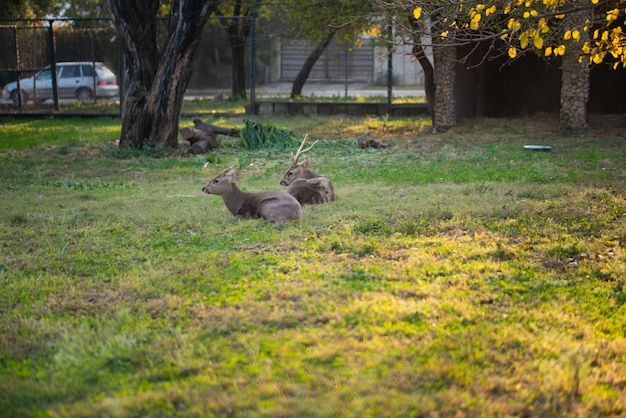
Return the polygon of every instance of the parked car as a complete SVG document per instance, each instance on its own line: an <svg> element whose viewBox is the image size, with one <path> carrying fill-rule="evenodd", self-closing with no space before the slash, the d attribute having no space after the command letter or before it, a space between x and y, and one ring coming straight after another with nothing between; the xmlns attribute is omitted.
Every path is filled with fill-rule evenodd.
<svg viewBox="0 0 626 418"><path fill-rule="evenodd" d="M115 74L100 62L60 62L56 64L57 78L57 87L59 99L75 99L81 101L88 101L97 98L111 98L119 96L119 88ZM34 76L20 80L23 104L31 99L35 102L42 102L53 97L52 73L50 64ZM6 84L2 93L3 98L12 101L15 106L19 105L18 83L17 81Z"/></svg>

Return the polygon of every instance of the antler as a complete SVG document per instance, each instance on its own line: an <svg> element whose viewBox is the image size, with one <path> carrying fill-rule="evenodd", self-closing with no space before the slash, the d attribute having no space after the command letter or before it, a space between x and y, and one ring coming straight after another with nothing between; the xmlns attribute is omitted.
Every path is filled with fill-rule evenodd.
<svg viewBox="0 0 626 418"><path fill-rule="evenodd" d="M294 157L292 153L292 166L296 165L300 156L309 151L313 148L318 141L317 139L311 146L304 150L302 150L303 147L308 137L308 134L306 134L295 156Z"/></svg>

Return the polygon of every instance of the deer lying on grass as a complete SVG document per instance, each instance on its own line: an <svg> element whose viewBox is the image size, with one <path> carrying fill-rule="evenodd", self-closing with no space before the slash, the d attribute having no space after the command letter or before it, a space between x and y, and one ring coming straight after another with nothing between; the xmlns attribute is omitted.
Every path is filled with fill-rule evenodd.
<svg viewBox="0 0 626 418"><path fill-rule="evenodd" d="M252 193L244 192L239 189L235 183L240 178L240 174L231 166L221 172L207 183L202 189L203 193L221 195L226 206L233 215L245 218L262 218L271 222L290 220L302 220L301 204L291 194L281 191L267 191Z"/></svg>
<svg viewBox="0 0 626 418"><path fill-rule="evenodd" d="M280 184L288 187L286 191L297 199L302 204L318 204L333 201L335 198L334 188L328 177L318 176L310 169L310 163L309 159L298 165L298 159L305 153L312 149L318 141L315 141L311 146L306 149L302 149L308 137L305 136L295 156L292 153L292 163L290 167L284 174Z"/></svg>

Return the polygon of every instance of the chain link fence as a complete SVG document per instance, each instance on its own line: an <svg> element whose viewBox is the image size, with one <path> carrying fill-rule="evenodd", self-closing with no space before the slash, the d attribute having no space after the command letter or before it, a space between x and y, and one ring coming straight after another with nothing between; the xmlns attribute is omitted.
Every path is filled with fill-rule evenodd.
<svg viewBox="0 0 626 418"><path fill-rule="evenodd" d="M47 20L34 22L25 20L0 20L0 86L2 93L0 100L0 114L70 113L75 114L119 114L123 87L120 44L119 39L110 19L76 19L72 20ZM376 45L373 38L363 36L354 42L346 43L336 39L328 46L313 68L302 90L302 95L315 97L316 101L331 101L350 97L381 100L403 97L422 97L423 74L417 62L410 54L410 49L399 47L391 54L387 47ZM289 39L274 22L277 18L267 19L261 15L255 20L248 16L251 31L244 41L245 98L252 104L258 100L288 98L297 75L314 45ZM188 86L186 98L191 99L215 99L232 97L236 89L232 80L236 77L233 42L229 37L227 27L233 18L217 17L210 20L199 43L193 65L193 74ZM161 20L163 39L167 28L167 19Z"/></svg>

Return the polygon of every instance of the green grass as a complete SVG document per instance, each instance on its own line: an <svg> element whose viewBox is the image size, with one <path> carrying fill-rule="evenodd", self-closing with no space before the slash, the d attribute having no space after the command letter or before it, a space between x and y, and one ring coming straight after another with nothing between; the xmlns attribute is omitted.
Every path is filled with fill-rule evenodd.
<svg viewBox="0 0 626 418"><path fill-rule="evenodd" d="M626 144L619 131L593 130L584 137L559 137L557 119L485 120L463 124L445 134L431 134L426 118L337 118L300 117L268 118L257 121L321 140L308 155L316 172L332 178L339 200L320 206L305 206L303 222L278 224L233 218L219 197L201 194L202 183L232 163L242 170L241 189L250 190L280 189L279 181L290 162L289 151L275 148L247 149L236 139L226 139L212 155L186 156L182 149L160 155L120 153L113 144L120 126L117 119L3 120L0 129L0 416L108 417L147 416L348 416L619 416L626 413ZM394 145L386 150L358 149L354 139L365 131ZM242 128L242 118L210 118L209 123ZM524 151L523 144L551 144L551 152Z"/></svg>

